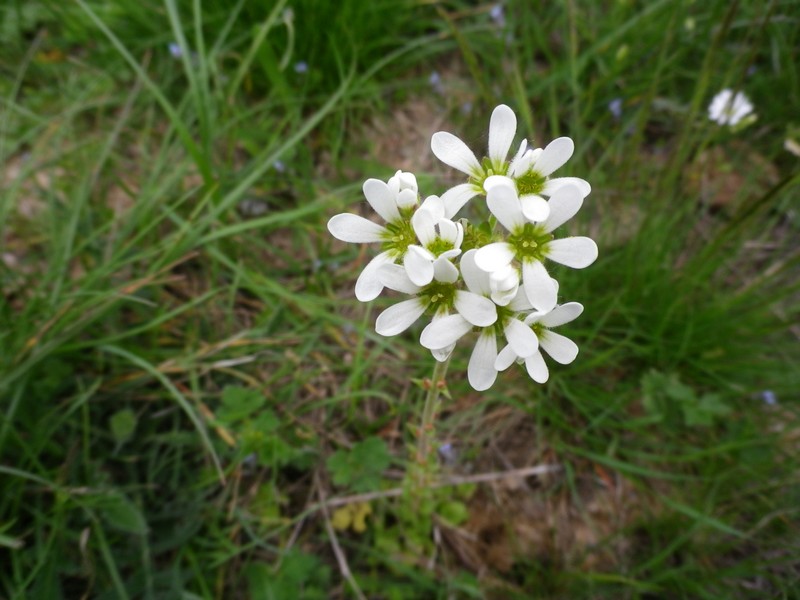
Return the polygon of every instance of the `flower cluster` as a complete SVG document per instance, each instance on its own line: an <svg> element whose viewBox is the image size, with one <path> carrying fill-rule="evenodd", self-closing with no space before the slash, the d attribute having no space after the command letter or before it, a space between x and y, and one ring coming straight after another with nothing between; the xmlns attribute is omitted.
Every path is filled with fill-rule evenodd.
<svg viewBox="0 0 800 600"><path fill-rule="evenodd" d="M592 187L583 179L551 175L568 161L574 150L573 140L562 136L542 148L531 148L524 139L513 157L508 156L516 133L517 119L511 108L500 104L491 115L487 156L480 161L458 137L442 131L432 135L431 150L441 161L465 174L467 180L438 196L428 196L421 203L416 176L400 170L386 182L371 178L362 185L365 198L384 223L379 224L349 212L332 217L327 226L333 236L345 242L379 244L382 251L367 264L356 282L355 295L360 301L372 301L386 288L411 296L381 312L376 321L376 332L389 337L405 331L426 313L432 317L421 333L420 342L439 362L447 359L462 336L476 331L477 338L468 366L468 381L477 390L489 389L500 372L516 362L524 365L532 380L544 384L550 375L541 351L560 364L570 364L579 353L575 342L551 330L577 318L584 309L577 301L558 304L559 283L549 275L546 264L553 262L579 269L591 265L599 254L595 242L586 237L555 238L554 231L576 214ZM483 197L492 218L481 224L454 217L475 196Z"/></svg>

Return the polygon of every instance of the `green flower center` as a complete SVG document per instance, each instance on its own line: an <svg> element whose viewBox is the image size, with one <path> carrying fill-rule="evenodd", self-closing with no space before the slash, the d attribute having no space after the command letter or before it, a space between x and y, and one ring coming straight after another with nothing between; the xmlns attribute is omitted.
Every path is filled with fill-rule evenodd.
<svg viewBox="0 0 800 600"><path fill-rule="evenodd" d="M531 170L526 173L516 178L515 181L518 193L520 196L532 194L539 194L543 191L546 180L546 177L533 170Z"/></svg>
<svg viewBox="0 0 800 600"><path fill-rule="evenodd" d="M454 245L451 241L436 237L431 243L426 246L427 250L428 250L437 257L446 251L454 249Z"/></svg>
<svg viewBox="0 0 800 600"><path fill-rule="evenodd" d="M485 193L483 186L484 183L487 178L494 175L506 175L508 171L509 163L504 161L499 165L494 165L489 157L484 157L481 162L482 173L473 175L469 179L469 183L476 186L482 193Z"/></svg>
<svg viewBox="0 0 800 600"><path fill-rule="evenodd" d="M496 306L497 314L497 320L493 326L496 334L503 337L506 322L510 319L515 318L515 312L507 306L500 306Z"/></svg>
<svg viewBox="0 0 800 600"><path fill-rule="evenodd" d="M456 284L433 281L420 291L419 296L428 302L435 313L445 309L449 312L453 310L456 291Z"/></svg>
<svg viewBox="0 0 800 600"><path fill-rule="evenodd" d="M399 258L405 254L409 246L417 241L415 233L409 219L404 219L390 223L385 225L387 231L384 235L384 240L382 244L382 250L387 251L395 258Z"/></svg>
<svg viewBox="0 0 800 600"><path fill-rule="evenodd" d="M554 239L553 235L545 231L541 225L531 223L527 223L522 227L517 229L511 234L507 240L514 250L517 258L521 261L528 259L542 261L545 257L545 252L547 243Z"/></svg>

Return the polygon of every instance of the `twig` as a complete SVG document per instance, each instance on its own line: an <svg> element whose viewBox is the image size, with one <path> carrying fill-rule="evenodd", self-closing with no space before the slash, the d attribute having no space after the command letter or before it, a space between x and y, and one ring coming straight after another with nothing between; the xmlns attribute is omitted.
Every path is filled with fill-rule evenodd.
<svg viewBox="0 0 800 600"><path fill-rule="evenodd" d="M317 487L320 502L318 506L322 511L324 516L326 529L330 539L333 552L337 560L341 574L350 585L354 593L359 600L367 600L357 583L351 572L345 555L339 543L334 529L331 522L330 515L328 511L328 504L322 486L315 474L315 483Z"/></svg>
<svg viewBox="0 0 800 600"><path fill-rule="evenodd" d="M449 476L438 481L434 481L430 484L432 488L437 488L474 483L481 483L515 477L525 477L553 472L561 469L560 465L540 465L532 467L528 467L498 472L490 472L467 476ZM309 512L326 508L322 506L323 502L327 508L359 502L366 502L377 499L400 496L406 491L403 487L398 487L380 491L332 498L327 500L321 500L320 504L309 508Z"/></svg>

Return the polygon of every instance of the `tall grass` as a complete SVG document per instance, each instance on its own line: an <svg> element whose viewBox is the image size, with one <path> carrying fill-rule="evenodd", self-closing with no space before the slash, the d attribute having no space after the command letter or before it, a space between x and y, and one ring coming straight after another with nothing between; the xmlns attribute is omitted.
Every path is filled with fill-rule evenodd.
<svg viewBox="0 0 800 600"><path fill-rule="evenodd" d="M0 596L11 598L190 598L379 597L791 597L797 584L796 391L798 387L798 161L783 145L796 129L798 27L789 3L706 3L504 4L505 25L492 20L491 6L468 3L364 3L150 1L134 4L80 0L74 4L14 2L3 8L0 152L5 167L0 199L2 250L0 320ZM401 500L374 500L366 532L339 531L340 557L333 554L322 498L398 486L420 391L414 383L432 367L412 338L382 339L373 332L375 310L352 299L352 286L366 255L336 245L323 229L327 217L358 200L361 180L394 172L360 172L349 148L370 148L367 120L387 119L408 100L426 102L478 149L491 106L506 101L522 116L521 127L538 144L569 134L578 144L569 173L586 177L595 188L573 228L592 232L602 250L598 262L582 274L558 273L563 288L585 303L587 312L569 328L582 353L570 369L556 369L544 388L509 372L485 395L471 393L464 377L467 352L457 348L437 437L459 451L442 467L463 474L555 462L560 473L512 489L488 485L444 487L431 492L433 519L421 519ZM704 117L709 98L724 86L744 89L756 103L759 121L741 133L720 128ZM376 436L391 462L372 473L370 460L336 476L331 457L359 457L359 443ZM426 89L432 68L444 74L445 96ZM534 505L547 507L553 521L533 525ZM435 194L441 173L420 176ZM620 98L619 118L607 106Z"/></svg>

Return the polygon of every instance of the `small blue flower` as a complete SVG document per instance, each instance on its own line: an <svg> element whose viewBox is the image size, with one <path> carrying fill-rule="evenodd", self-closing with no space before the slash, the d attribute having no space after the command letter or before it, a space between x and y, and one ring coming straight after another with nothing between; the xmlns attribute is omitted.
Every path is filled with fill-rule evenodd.
<svg viewBox="0 0 800 600"><path fill-rule="evenodd" d="M490 16L493 21L500 27L504 27L506 23L505 18L504 12L504 8L502 4L498 3L493 6L490 11Z"/></svg>
<svg viewBox="0 0 800 600"><path fill-rule="evenodd" d="M761 398L765 404L770 405L776 405L778 402L776 394L771 390L765 390L761 392Z"/></svg>
<svg viewBox="0 0 800 600"><path fill-rule="evenodd" d="M615 120L619 120L622 116L622 112L623 100L620 98L615 98L608 103L608 109L613 116Z"/></svg>
<svg viewBox="0 0 800 600"><path fill-rule="evenodd" d="M442 79L438 71L433 71L429 77L428 81L430 85L434 92L438 94L443 95L445 91L443 86Z"/></svg>
<svg viewBox="0 0 800 600"><path fill-rule="evenodd" d="M307 62L303 61L299 61L294 65L294 69L296 73L303 74L308 72L309 68Z"/></svg>

